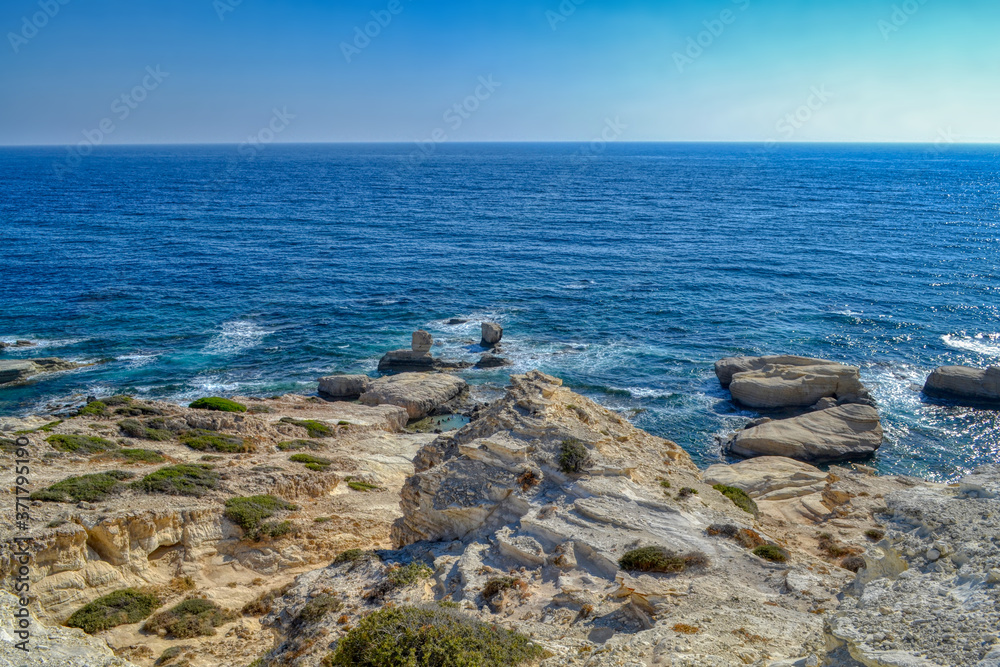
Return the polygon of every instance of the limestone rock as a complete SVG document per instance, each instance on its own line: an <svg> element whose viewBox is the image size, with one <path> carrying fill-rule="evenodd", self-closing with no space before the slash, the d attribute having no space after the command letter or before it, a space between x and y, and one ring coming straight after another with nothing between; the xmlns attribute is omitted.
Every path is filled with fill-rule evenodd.
<svg viewBox="0 0 1000 667"><path fill-rule="evenodd" d="M770 365L797 366L811 366L832 363L822 359L788 355L769 355L771 356L747 357L732 357L723 359L715 363L715 372L723 388L729 388L734 375L738 373L759 370Z"/></svg>
<svg viewBox="0 0 1000 667"><path fill-rule="evenodd" d="M984 369L959 366L938 367L929 377L923 390L927 396L951 400L975 406L987 406L1000 408L1000 367L995 366Z"/></svg>
<svg viewBox="0 0 1000 667"><path fill-rule="evenodd" d="M426 331L422 330L418 330L412 334L412 339L411 348L413 352L419 355L429 353L434 343L432 335Z"/></svg>
<svg viewBox="0 0 1000 667"><path fill-rule="evenodd" d="M36 375L76 369L86 365L55 358L41 358L37 359L0 361L0 385L24 382Z"/></svg>
<svg viewBox="0 0 1000 667"><path fill-rule="evenodd" d="M486 347L493 347L501 341L503 333L503 329L500 324L487 322L482 324L482 335L481 346Z"/></svg>
<svg viewBox="0 0 1000 667"><path fill-rule="evenodd" d="M329 397L337 399L355 399L367 391L372 381L368 376L362 375L335 375L319 379L319 392Z"/></svg>
<svg viewBox="0 0 1000 667"><path fill-rule="evenodd" d="M410 419L418 419L429 415L437 408L460 395L468 386L466 382L460 378L444 374L403 374L375 380L361 398L363 404L372 406L388 404L405 408Z"/></svg>
<svg viewBox="0 0 1000 667"><path fill-rule="evenodd" d="M828 483L829 475L811 465L788 458L772 456L762 456L730 465L719 464L709 467L704 473L705 484L721 484L742 489L755 500L783 500L822 492Z"/></svg>
<svg viewBox="0 0 1000 667"><path fill-rule="evenodd" d="M867 391L861 383L858 368L831 362L810 365L791 365L769 364L760 369L735 373L729 387L735 401L747 407L758 409L803 408L815 405L822 399L829 397L837 398L839 403L861 403L870 401Z"/></svg>
<svg viewBox="0 0 1000 667"><path fill-rule="evenodd" d="M739 456L749 457L764 456L778 456L813 462L828 462L862 458L872 454L882 445L883 433L876 408L864 405L849 404L826 410L806 414L795 418L773 421L738 432L727 445L729 451Z"/></svg>
<svg viewBox="0 0 1000 667"><path fill-rule="evenodd" d="M33 610L28 606L30 618L30 639L27 653L18 649L14 645L21 640L16 633L21 629L16 627L14 615L19 609L17 597L3 590L0 594L0 665L14 667L40 667L44 666L75 667L135 667L132 663L116 657L104 639L87 635L82 630L54 625L44 625L39 622Z"/></svg>
<svg viewBox="0 0 1000 667"><path fill-rule="evenodd" d="M487 353L483 355L477 363L475 367L479 369L487 369L503 367L512 365L510 361L502 357Z"/></svg>

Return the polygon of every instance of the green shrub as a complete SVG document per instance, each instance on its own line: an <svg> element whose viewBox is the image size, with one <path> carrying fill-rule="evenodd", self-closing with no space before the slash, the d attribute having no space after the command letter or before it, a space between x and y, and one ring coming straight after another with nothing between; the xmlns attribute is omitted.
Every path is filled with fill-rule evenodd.
<svg viewBox="0 0 1000 667"><path fill-rule="evenodd" d="M46 440L54 449L66 452L84 454L91 454L116 449L117 445L108 440L94 436L57 434L48 437Z"/></svg>
<svg viewBox="0 0 1000 667"><path fill-rule="evenodd" d="M161 463L166 461L166 458L158 452L145 449L130 449L126 448L115 452L115 457L129 462L140 463Z"/></svg>
<svg viewBox="0 0 1000 667"><path fill-rule="evenodd" d="M448 609L437 606L430 608L406 607L385 608L368 616L338 642L336 650L324 660L325 667L392 667L404 665L411 667L470 667L503 666L515 667L547 657L548 653L519 633L499 628Z"/></svg>
<svg viewBox="0 0 1000 667"><path fill-rule="evenodd" d="M242 437L221 434L213 431L196 430L184 432L179 438L181 443L197 451L212 451L224 453L241 453L252 452L253 448L247 444Z"/></svg>
<svg viewBox="0 0 1000 667"><path fill-rule="evenodd" d="M192 649L193 646L183 645L181 646L172 646L165 649L158 659L154 663L154 667L158 667L169 664L175 659L181 656L181 654ZM189 665L186 661L183 665Z"/></svg>
<svg viewBox="0 0 1000 667"><path fill-rule="evenodd" d="M481 592L483 599L488 601L499 595L505 591L515 589L522 589L526 588L525 582L517 577L509 576L504 576L489 579Z"/></svg>
<svg viewBox="0 0 1000 667"><path fill-rule="evenodd" d="M291 531L293 525L289 522L265 522L280 511L289 511L299 509L296 505L270 495L257 496L232 498L226 501L225 516L242 528L247 538L254 540L264 537L279 537Z"/></svg>
<svg viewBox="0 0 1000 667"><path fill-rule="evenodd" d="M681 555L662 547L652 546L633 550L625 553L619 561L619 568L628 571L664 573L680 573L690 568L707 566L708 562L708 557L699 552L691 552L687 554Z"/></svg>
<svg viewBox="0 0 1000 667"><path fill-rule="evenodd" d="M117 395L101 400L105 405L111 407L118 407L132 404L134 399L132 397L125 395Z"/></svg>
<svg viewBox="0 0 1000 667"><path fill-rule="evenodd" d="M377 558L377 555L369 551L364 551L360 549L350 549L339 554L333 561L333 565L340 565L346 563L356 564L356 563Z"/></svg>
<svg viewBox="0 0 1000 667"><path fill-rule="evenodd" d="M74 612L65 623L68 627L79 628L90 634L126 624L136 623L149 617L161 603L156 596L143 593L134 589L123 589L101 597Z"/></svg>
<svg viewBox="0 0 1000 667"><path fill-rule="evenodd" d="M218 397L200 398L190 404L189 408L224 412L239 413L245 413L248 409L245 405L226 399Z"/></svg>
<svg viewBox="0 0 1000 667"><path fill-rule="evenodd" d="M84 406L78 409L75 416L103 417L107 415L107 404L101 401L97 401L95 400L88 403Z"/></svg>
<svg viewBox="0 0 1000 667"><path fill-rule="evenodd" d="M300 440L282 442L277 445L277 448L281 451L293 451L305 449L316 450L320 449L321 447L320 443L308 440Z"/></svg>
<svg viewBox="0 0 1000 667"><path fill-rule="evenodd" d="M97 502L104 499L122 488L121 482L135 476L130 473L118 471L107 472L67 478L43 490L31 494L30 498L34 500L63 503L84 501L89 502Z"/></svg>
<svg viewBox="0 0 1000 667"><path fill-rule="evenodd" d="M297 420L287 417L281 419L280 422L290 424L304 428L307 432L310 438L325 438L332 437L335 433L334 429L328 424L314 420Z"/></svg>
<svg viewBox="0 0 1000 667"><path fill-rule="evenodd" d="M254 600L244 606L241 610L242 614L248 616L263 616L269 613L273 610L275 600L281 598L295 585L291 583L280 588L274 589L263 593Z"/></svg>
<svg viewBox="0 0 1000 667"><path fill-rule="evenodd" d="M126 419L118 423L119 427L124 434L129 437L154 441L167 441L172 439L173 435L170 431L160 428L154 428L135 419Z"/></svg>
<svg viewBox="0 0 1000 667"><path fill-rule="evenodd" d="M233 619L234 615L222 609L215 603L207 600L192 598L177 605L168 611L159 613L148 620L143 627L144 631L155 634L165 631L166 635L174 638L181 639L215 635L215 629Z"/></svg>
<svg viewBox="0 0 1000 667"><path fill-rule="evenodd" d="M162 415L163 411L158 408L140 403L134 402L130 402L114 410L115 415L131 417L151 416Z"/></svg>
<svg viewBox="0 0 1000 667"><path fill-rule="evenodd" d="M874 542L877 542L881 540L885 537L885 531L880 529L867 529L864 534L866 538Z"/></svg>
<svg viewBox="0 0 1000 667"><path fill-rule="evenodd" d="M694 495L698 494L697 490L691 487L682 487L678 493L677 498L679 500L684 500Z"/></svg>
<svg viewBox="0 0 1000 667"><path fill-rule="evenodd" d="M741 489L735 487L718 484L713 486L714 489L731 500L735 505L744 511L758 517L759 511L757 505L749 495Z"/></svg>
<svg viewBox="0 0 1000 667"><path fill-rule="evenodd" d="M307 454L296 454L291 456L289 460L293 462L305 464L308 469L323 472L329 469L333 462L327 459Z"/></svg>
<svg viewBox="0 0 1000 667"><path fill-rule="evenodd" d="M198 464L180 464L174 466L164 467L132 484L133 487L146 492L199 497L218 486L219 474L215 472L213 466Z"/></svg>
<svg viewBox="0 0 1000 667"><path fill-rule="evenodd" d="M334 595L320 595L308 601L303 607L294 621L294 624L298 626L317 623L328 613L334 613L343 609L343 603L340 598Z"/></svg>
<svg viewBox="0 0 1000 667"><path fill-rule="evenodd" d="M386 578L392 584L394 588L404 588L429 577L433 574L433 570L424 563L415 561L408 564L406 566L394 568L389 571Z"/></svg>
<svg viewBox="0 0 1000 667"><path fill-rule="evenodd" d="M15 453L18 446L14 440L10 440L5 438L0 438L0 451L11 454Z"/></svg>
<svg viewBox="0 0 1000 667"><path fill-rule="evenodd" d="M43 432L50 432L56 427L62 424L64 420L57 420L46 424L39 428L38 431Z"/></svg>
<svg viewBox="0 0 1000 667"><path fill-rule="evenodd" d="M788 553L779 546L772 544L767 544L755 548L752 553L760 558L774 562L782 563L787 561L789 557Z"/></svg>
<svg viewBox="0 0 1000 667"><path fill-rule="evenodd" d="M380 487L360 480L347 479L347 484L350 489L360 492L367 492L380 490Z"/></svg>
<svg viewBox="0 0 1000 667"><path fill-rule="evenodd" d="M583 442L575 438L571 438L563 441L560 445L560 452L558 460L560 469L565 473L571 474L581 472L590 462L589 452Z"/></svg>

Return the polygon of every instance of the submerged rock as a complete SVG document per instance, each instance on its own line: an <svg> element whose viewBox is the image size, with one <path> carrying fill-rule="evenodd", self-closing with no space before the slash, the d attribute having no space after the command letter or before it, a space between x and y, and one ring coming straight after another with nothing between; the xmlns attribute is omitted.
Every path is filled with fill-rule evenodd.
<svg viewBox="0 0 1000 667"><path fill-rule="evenodd" d="M938 367L929 377L923 390L927 396L951 400L976 407L985 406L1000 408L1000 367L991 367L984 369L959 366Z"/></svg>
<svg viewBox="0 0 1000 667"><path fill-rule="evenodd" d="M510 361L502 357L487 353L483 355L477 363L475 367L479 369L486 369L503 367L512 365Z"/></svg>
<svg viewBox="0 0 1000 667"><path fill-rule="evenodd" d="M455 376L443 374L403 374L374 380L368 389L361 397L361 402L366 405L374 406L387 404L401 407L406 410L411 420L423 418L466 391L469 385L463 380Z"/></svg>
<svg viewBox="0 0 1000 667"><path fill-rule="evenodd" d="M740 431L728 442L727 449L733 454L746 457L769 456L785 457L810 462L831 462L863 458L871 455L882 445L883 433L877 409L866 405L849 404L788 419L772 421Z"/></svg>

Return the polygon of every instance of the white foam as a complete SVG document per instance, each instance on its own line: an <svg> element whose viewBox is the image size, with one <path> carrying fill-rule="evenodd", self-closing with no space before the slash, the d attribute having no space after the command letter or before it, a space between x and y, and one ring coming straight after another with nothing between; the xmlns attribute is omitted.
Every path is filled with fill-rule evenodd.
<svg viewBox="0 0 1000 667"><path fill-rule="evenodd" d="M984 334L981 333L974 336L958 335L953 335L949 334L942 336L943 342L950 347L979 354L986 356L996 357L1000 357L1000 333Z"/></svg>
<svg viewBox="0 0 1000 667"><path fill-rule="evenodd" d="M222 355L229 355L238 353L258 346L271 332L252 322L240 320L223 324L220 331L209 343L203 351L207 354Z"/></svg>
<svg viewBox="0 0 1000 667"><path fill-rule="evenodd" d="M127 355L119 356L116 360L123 363L127 369L134 369L149 365L155 361L160 356L157 354L140 354L136 353Z"/></svg>

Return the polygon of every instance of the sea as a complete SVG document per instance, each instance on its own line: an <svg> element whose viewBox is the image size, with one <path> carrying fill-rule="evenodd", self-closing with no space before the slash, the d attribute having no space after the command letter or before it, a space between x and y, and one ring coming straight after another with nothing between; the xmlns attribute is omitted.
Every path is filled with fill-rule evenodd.
<svg viewBox="0 0 1000 667"><path fill-rule="evenodd" d="M931 403L919 391L930 370L944 364L1000 365L1000 146L562 143L558 144L439 144L432 151L402 144L207 146L34 147L0 148L0 341L29 340L35 347L7 349L0 359L53 356L95 364L0 391L0 416L58 412L88 397L121 393L182 403L207 395L270 395L316 391L316 378L332 373L374 373L385 351L408 346L412 330L425 329L434 335L436 356L476 361L481 321L497 321L504 326L503 354L513 367L460 373L487 394L503 386L509 374L536 369L558 376L571 388L628 417L636 426L680 443L702 467L724 461L720 440L756 415L735 407L714 376L713 363L722 356L785 353L824 357L858 366L881 411L887 441L869 464L882 471L948 482L981 465L1000 462L1000 413Z"/></svg>

